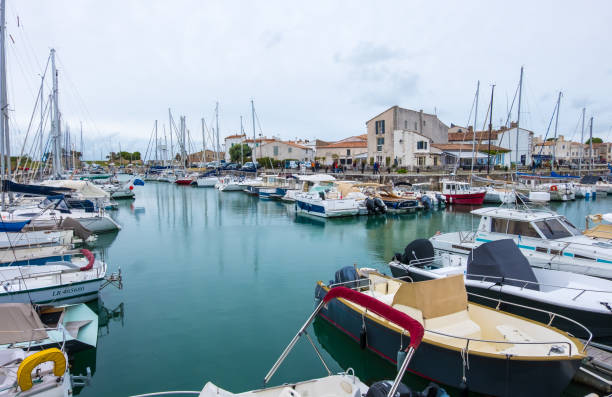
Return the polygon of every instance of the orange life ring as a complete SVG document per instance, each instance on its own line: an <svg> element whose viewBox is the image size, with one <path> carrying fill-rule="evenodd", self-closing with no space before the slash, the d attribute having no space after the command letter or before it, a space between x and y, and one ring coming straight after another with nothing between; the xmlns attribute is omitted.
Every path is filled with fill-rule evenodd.
<svg viewBox="0 0 612 397"><path fill-rule="evenodd" d="M557 191L558 189L559 188L555 185L552 185L550 188L551 191Z"/></svg>

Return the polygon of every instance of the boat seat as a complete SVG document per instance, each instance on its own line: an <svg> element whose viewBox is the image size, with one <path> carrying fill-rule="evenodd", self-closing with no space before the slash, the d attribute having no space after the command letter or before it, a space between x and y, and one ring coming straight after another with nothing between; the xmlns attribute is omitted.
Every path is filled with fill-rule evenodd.
<svg viewBox="0 0 612 397"><path fill-rule="evenodd" d="M481 338L482 335L480 326L470 318L468 310L463 310L458 312L425 320L424 329L439 332L450 335L466 338Z"/></svg>
<svg viewBox="0 0 612 397"><path fill-rule="evenodd" d="M500 344L498 348L498 353L502 354L532 356L544 356L548 355L555 356L563 356L568 354L568 346L565 344L516 344L510 345ZM523 331L511 325L505 324L496 326L496 328L502 335L505 340L513 342L535 342L536 340Z"/></svg>
<svg viewBox="0 0 612 397"><path fill-rule="evenodd" d="M412 307L399 304L395 304L391 306L397 310L406 314L412 318L416 320L422 325L424 324L423 316L421 311L417 309Z"/></svg>

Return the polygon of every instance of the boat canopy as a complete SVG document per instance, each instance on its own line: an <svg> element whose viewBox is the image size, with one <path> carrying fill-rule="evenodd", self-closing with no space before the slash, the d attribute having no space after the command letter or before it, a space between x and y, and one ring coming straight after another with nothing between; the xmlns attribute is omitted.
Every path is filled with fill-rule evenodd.
<svg viewBox="0 0 612 397"><path fill-rule="evenodd" d="M512 239L502 239L482 244L471 252L468 257L467 268L468 279L482 280L484 275L491 277L500 281L507 285L511 285L539 291L538 281L528 261ZM524 282L513 280L521 280L529 282L526 286Z"/></svg>
<svg viewBox="0 0 612 397"><path fill-rule="evenodd" d="M30 304L22 303L8 303L4 304L0 304L0 345L25 342L44 339L48 337L44 325L36 312Z"/></svg>
<svg viewBox="0 0 612 397"><path fill-rule="evenodd" d="M2 181L3 191L11 191L17 193L21 193L28 194L45 196L66 194L72 192L73 190L69 188L65 187L44 186L38 185L20 184L7 180Z"/></svg>
<svg viewBox="0 0 612 397"><path fill-rule="evenodd" d="M601 176L591 175L584 175L580 181L581 184L592 185L593 185L600 181L603 181L603 178Z"/></svg>
<svg viewBox="0 0 612 397"><path fill-rule="evenodd" d="M94 185L94 184L88 181L80 180L48 180L41 183L46 186L51 186L59 188L68 188L74 190L79 193L84 197L89 198L106 198L110 196L107 192Z"/></svg>

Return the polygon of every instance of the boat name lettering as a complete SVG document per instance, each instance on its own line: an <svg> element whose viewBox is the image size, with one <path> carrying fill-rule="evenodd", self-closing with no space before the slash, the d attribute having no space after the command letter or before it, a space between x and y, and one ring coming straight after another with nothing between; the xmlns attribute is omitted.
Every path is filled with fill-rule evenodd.
<svg viewBox="0 0 612 397"><path fill-rule="evenodd" d="M71 294L84 291L85 286L82 286L78 287L66 288L62 290L58 290L53 292L53 296L59 296L64 295Z"/></svg>

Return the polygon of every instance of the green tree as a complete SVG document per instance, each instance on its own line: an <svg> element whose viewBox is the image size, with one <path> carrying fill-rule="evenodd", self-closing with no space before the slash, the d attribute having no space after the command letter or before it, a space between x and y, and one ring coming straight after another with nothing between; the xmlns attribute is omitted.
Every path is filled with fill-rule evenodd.
<svg viewBox="0 0 612 397"><path fill-rule="evenodd" d="M593 143L603 143L603 140L601 138L595 137L593 138L592 139ZM591 143L591 139L588 139L585 143L585 144L589 144Z"/></svg>
<svg viewBox="0 0 612 397"><path fill-rule="evenodd" d="M251 156L252 152L251 148L246 144L235 144L231 146L229 150L230 158L232 162L239 162L241 159L241 155L243 159L247 159L245 158Z"/></svg>

